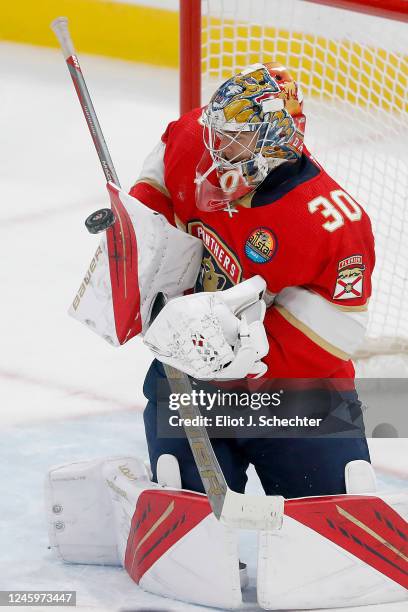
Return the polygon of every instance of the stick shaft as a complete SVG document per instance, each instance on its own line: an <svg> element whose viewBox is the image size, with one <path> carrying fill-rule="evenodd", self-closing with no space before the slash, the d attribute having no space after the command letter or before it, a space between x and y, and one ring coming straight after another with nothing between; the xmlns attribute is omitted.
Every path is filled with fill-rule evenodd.
<svg viewBox="0 0 408 612"><path fill-rule="evenodd" d="M216 518L232 527L245 529L268 530L280 529L282 525L284 509L284 498L278 495L270 496L255 496L242 493L237 493L229 489L225 477L217 459L205 426L201 425L188 426L185 421L199 423L200 413L199 408L190 401L188 405L181 405L178 409L179 414L182 419L185 432L200 476L212 510ZM183 394L187 393L191 396L192 389L190 381L187 375L168 365L163 364L170 388L172 393Z"/></svg>
<svg viewBox="0 0 408 612"><path fill-rule="evenodd" d="M201 425L195 426L189 426L185 424L185 419L191 419L195 418L198 420L201 415L198 407L194 405L190 402L187 406L180 406L178 410L180 416L183 420L183 425L195 462L212 510L218 520L220 519L227 491L227 484L223 473L220 467L205 427ZM187 393L191 396L192 390L190 380L186 374L166 364L163 364L166 376L172 393L183 394Z"/></svg>
<svg viewBox="0 0 408 612"><path fill-rule="evenodd" d="M92 138L107 182L112 181L116 186L121 187L107 146L89 93L79 63L68 28L68 20L64 17L59 17L52 22L51 27L58 39L62 50L81 106Z"/></svg>

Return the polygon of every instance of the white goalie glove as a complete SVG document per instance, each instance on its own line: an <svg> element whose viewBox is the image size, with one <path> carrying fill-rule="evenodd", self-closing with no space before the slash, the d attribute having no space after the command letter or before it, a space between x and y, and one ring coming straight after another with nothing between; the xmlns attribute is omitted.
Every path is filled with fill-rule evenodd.
<svg viewBox="0 0 408 612"><path fill-rule="evenodd" d="M145 333L144 342L153 352L159 360L180 370L197 379L241 379L247 376L257 378L265 374L267 367L261 360L268 353L269 347L263 323L266 308L263 296L266 286L265 281L259 276L255 276L230 289L224 291L199 293L175 298L168 302Z"/></svg>

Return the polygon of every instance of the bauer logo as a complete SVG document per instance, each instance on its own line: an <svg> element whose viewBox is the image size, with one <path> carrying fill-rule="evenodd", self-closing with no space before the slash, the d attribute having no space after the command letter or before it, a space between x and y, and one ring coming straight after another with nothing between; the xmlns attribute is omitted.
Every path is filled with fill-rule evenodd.
<svg viewBox="0 0 408 612"><path fill-rule="evenodd" d="M92 276L95 271L98 261L99 257L103 254L102 251L101 246L99 246L93 258L79 289L77 294L73 302L72 306L75 311L78 309L81 300L87 288L91 281Z"/></svg>
<svg viewBox="0 0 408 612"><path fill-rule="evenodd" d="M273 232L269 229L264 227L260 227L251 232L245 244L245 253L247 257L256 263L262 264L270 262L277 250L277 240Z"/></svg>
<svg viewBox="0 0 408 612"><path fill-rule="evenodd" d="M138 477L131 471L129 467L125 464L126 465L122 465L118 468L121 473L130 480L134 481L138 480Z"/></svg>

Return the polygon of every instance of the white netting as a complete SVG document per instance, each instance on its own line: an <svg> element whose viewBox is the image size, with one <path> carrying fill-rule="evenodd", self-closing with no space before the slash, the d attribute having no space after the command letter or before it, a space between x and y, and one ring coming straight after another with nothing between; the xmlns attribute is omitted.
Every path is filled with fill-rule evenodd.
<svg viewBox="0 0 408 612"><path fill-rule="evenodd" d="M305 143L330 174L365 207L372 220L376 243L377 264L374 275L366 353L408 353L408 89L408 24L298 0L202 0L203 26L202 51L203 103L218 84L250 63L275 60L289 66L305 95L305 112L307 119Z"/></svg>

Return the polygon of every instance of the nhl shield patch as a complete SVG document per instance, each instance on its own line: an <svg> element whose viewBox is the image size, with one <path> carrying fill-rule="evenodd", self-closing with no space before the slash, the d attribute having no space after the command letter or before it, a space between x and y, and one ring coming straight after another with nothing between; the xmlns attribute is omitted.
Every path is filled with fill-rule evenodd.
<svg viewBox="0 0 408 612"><path fill-rule="evenodd" d="M363 294L364 273L365 267L363 263L363 257L360 255L354 255L341 260L338 264L336 283L333 294L333 299L338 300L345 300L361 298Z"/></svg>

